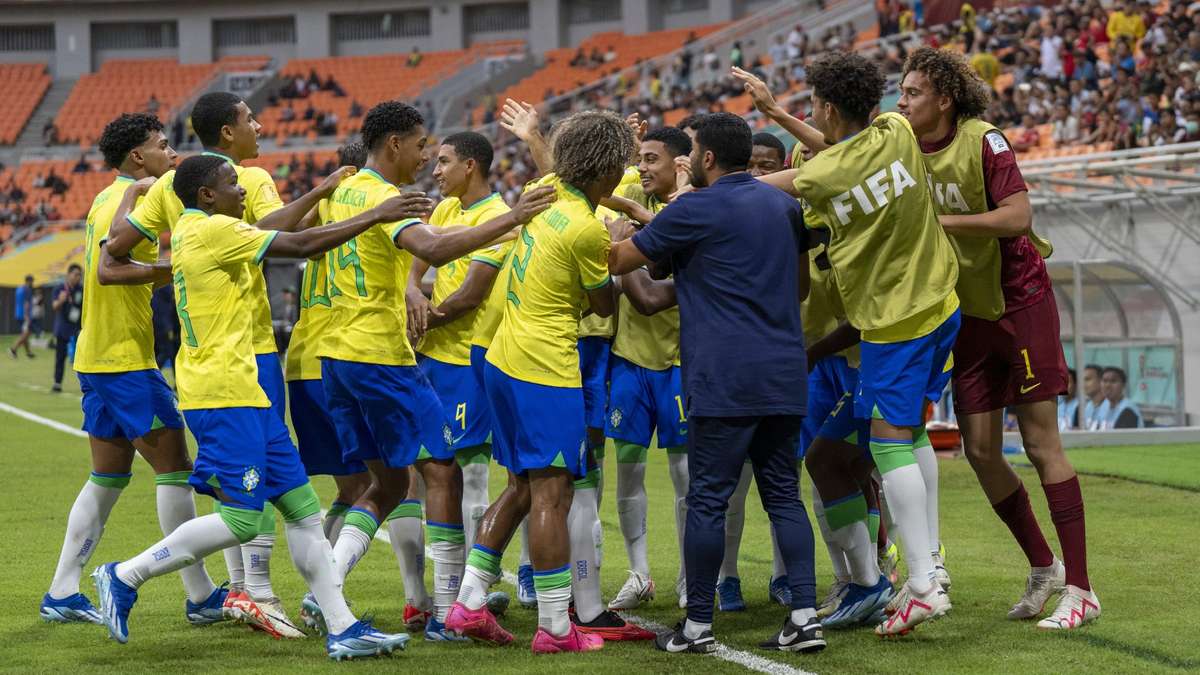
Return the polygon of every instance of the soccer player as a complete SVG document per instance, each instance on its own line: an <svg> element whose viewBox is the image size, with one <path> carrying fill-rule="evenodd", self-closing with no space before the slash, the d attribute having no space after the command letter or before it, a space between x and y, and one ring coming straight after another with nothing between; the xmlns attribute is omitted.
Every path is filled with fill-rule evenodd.
<svg viewBox="0 0 1200 675"><path fill-rule="evenodd" d="M597 204L615 190L635 149L634 132L612 113L588 112L575 114L558 125L551 139L554 173L542 177L538 186L552 188L557 197L552 208L534 218L522 231L505 269L507 288L503 318L486 356L484 381L493 407L494 447L498 462L510 470L509 485L487 510L470 557L462 589L446 623L449 628L480 641L507 645L513 638L483 605L487 588L500 576L500 558L521 520L528 514L538 611L538 629L531 644L534 653L592 651L603 647L603 637L577 629L568 616L572 581L572 547L568 524L574 481L588 473L583 389L577 346L579 317L586 307L599 316L611 315L616 305L606 263L609 239L605 226L593 215Z"/></svg>
<svg viewBox="0 0 1200 675"><path fill-rule="evenodd" d="M998 129L978 118L988 108L990 90L961 56L942 50L921 47L907 58L898 106L920 140L930 177L940 222L951 240L961 268L957 288L964 316L954 351L954 402L967 456L992 507L1009 528L1032 566L1025 593L1007 614L1010 619L1037 618L1052 595L1063 593L1055 611L1037 624L1042 629L1072 629L1100 617L1100 602L1090 586L1087 572L1084 508L1078 479L1062 448L1058 430L1056 398L1067 390L1067 372L1059 335L1059 318L1052 286L1042 258L1050 252L1049 244L1032 233L1032 209L1014 152ZM1035 519L1026 490L1001 450L1004 410L1016 413L1026 454L1038 472L1064 553L1062 563L1053 555Z"/></svg>
<svg viewBox="0 0 1200 675"><path fill-rule="evenodd" d="M246 193L233 166L224 158L203 154L184 161L173 178L172 188L185 208L172 231L172 272L183 339L177 371L180 402L199 449L196 464L189 480L194 489L222 501L220 512L186 521L164 539L128 561L103 564L93 572L103 619L111 637L124 644L129 638L128 618L141 584L258 535L263 501L274 501L284 518L289 548L297 568L322 605L330 633L326 643L327 653L334 659L387 653L405 646L409 636L380 633L367 621L357 621L346 605L337 582L330 547L322 531L317 498L282 419L275 414L256 374L253 282L263 257L310 257L333 248L374 225L403 218L429 208L424 198L400 198L349 220L295 233L262 230L241 221ZM306 209L331 192L346 171L340 170L298 201Z"/></svg>
<svg viewBox="0 0 1200 675"><path fill-rule="evenodd" d="M928 516L928 484L913 449L923 436L925 401L939 399L953 364L950 353L962 317L954 288L959 270L951 245L939 224L927 182L927 172L917 139L904 116L887 112L870 121L870 115L882 97L884 79L877 66L858 54L833 53L817 58L807 73L813 93L813 121L822 139L800 138L819 153L799 169L791 169L759 178L806 200L818 218L821 236L828 236L828 257L850 323L862 333L859 387L854 400L855 418L870 419L870 450L882 478L883 489L901 539L910 577L890 604L898 609L875 630L881 636L904 634L920 623L944 615L952 608L948 597L936 579Z"/></svg>
<svg viewBox="0 0 1200 675"><path fill-rule="evenodd" d="M470 228L433 228L414 217L373 227L329 253L331 328L318 348L328 409L335 423L345 459L365 462L373 483L348 512L335 548L339 579L343 579L366 552L381 522L399 506L409 487L409 467L415 466L426 486L427 534L434 566L434 613L426 627L426 639L451 639L442 626L447 609L456 596L463 566L462 473L454 458L453 437L440 401L416 362L408 337L404 290L414 255L434 266L445 265L496 239L549 205L551 190L528 192L513 210ZM330 218L343 219L365 212L400 192L397 185L413 183L428 138L422 117L415 107L396 101L384 101L365 115L361 134L369 155L364 169L341 184L330 199ZM318 597L316 605L306 601L309 611L322 611Z"/></svg>
<svg viewBox="0 0 1200 675"><path fill-rule="evenodd" d="M247 104L235 95L227 92L212 92L199 97L191 112L192 127L205 149L203 154L226 159L237 172L239 183L247 192L243 221L265 230L293 230L316 203L298 199L285 206L280 199L270 174L260 167L240 167L241 162L258 156L258 136L261 128ZM260 535L236 549L223 553L232 584L224 606L230 616L247 622L252 627L277 637L301 638L305 634L292 624L272 587L269 564L275 542L276 520L273 507L269 503L264 508ZM142 236L153 238L172 229L185 208L172 189L174 173L169 172L161 177L133 212L118 212L116 220L122 225L108 243L114 255L124 255ZM286 394L282 368L277 351L265 278L260 270L257 275L251 275L255 348L258 378L272 405L272 409L282 422L286 415Z"/></svg>
<svg viewBox="0 0 1200 675"><path fill-rule="evenodd" d="M101 618L78 587L82 569L99 543L108 516L129 481L135 452L141 454L155 471L159 523L165 536L197 514L188 480L192 467L183 435L183 420L176 406L174 394L156 367L149 301L153 285L170 283L170 264L158 261L157 242L141 242L129 257L119 261L110 256L104 244L113 216L123 199L131 200L144 193L149 181L171 170L177 159L157 118L144 114L121 115L106 126L98 144L108 166L120 172L112 184L96 195L86 221L83 291L85 298L74 365L83 394L84 428L88 433L92 457L92 472L71 509L59 562L49 592L44 596L39 614L49 622L89 621L99 623ZM185 616L193 624L201 625L221 621L226 590L215 588L201 561L180 571L186 591Z"/></svg>
<svg viewBox="0 0 1200 675"><path fill-rule="evenodd" d="M10 357L17 359L17 349L23 346L28 358L35 358L29 342L33 332L33 323L32 310L35 291L33 283L34 279L32 275L26 275L23 285L17 288L15 295L15 312L14 317L21 325L21 331L17 339L9 348Z"/></svg>

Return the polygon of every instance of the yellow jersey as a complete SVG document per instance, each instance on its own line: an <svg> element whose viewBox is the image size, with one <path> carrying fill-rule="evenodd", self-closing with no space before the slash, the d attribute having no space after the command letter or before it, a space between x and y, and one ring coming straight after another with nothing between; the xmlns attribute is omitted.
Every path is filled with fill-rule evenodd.
<svg viewBox="0 0 1200 675"><path fill-rule="evenodd" d="M549 174L534 184L555 186L556 198L550 208L534 217L521 231L506 267L506 301L502 319L487 355L488 361L508 375L519 380L555 387L581 387L577 345L580 317L587 304L587 291L600 288L611 282L607 265L610 240L607 228L595 217L595 208L580 191L562 181L554 174Z"/></svg>
<svg viewBox="0 0 1200 675"><path fill-rule="evenodd" d="M621 295L618 302L616 333L612 345L612 353L637 365L651 370L662 371L679 364L679 308L675 306L649 316L638 313L625 295ZM646 193L639 184L626 187L620 195L637 202L656 214L667 206L666 202Z"/></svg>
<svg viewBox="0 0 1200 675"><path fill-rule="evenodd" d="M603 337L612 338L616 331L616 316L602 317L593 314L589 314L581 319L579 326L579 337ZM640 173L636 166L629 166L625 170L620 181L612 193L616 195L625 195L627 190L633 187L640 190ZM607 220L619 218L623 214L601 205L596 207L595 216L603 224Z"/></svg>
<svg viewBox="0 0 1200 675"><path fill-rule="evenodd" d="M471 260L485 263L496 267L499 272L485 300L476 311L471 333L470 343L474 346L489 347L502 318L507 294L507 270L514 242L508 241L501 244L478 250L472 255Z"/></svg>
<svg viewBox="0 0 1200 675"><path fill-rule="evenodd" d="M261 230L238 219L221 215L210 216L198 209L186 209L172 228L172 267L176 306L181 328L181 344L176 370L180 407L185 410L238 407L270 407L270 402L259 384L254 345L253 302L253 277L261 277L257 267L278 232Z"/></svg>
<svg viewBox="0 0 1200 675"><path fill-rule="evenodd" d="M306 261L301 281L299 316L291 335L287 351L285 369L285 380L321 380L321 364L316 355L318 341L325 336L331 318L327 260L323 256ZM333 222L328 217L329 200L322 200L318 205L318 225Z"/></svg>
<svg viewBox="0 0 1200 675"><path fill-rule="evenodd" d="M448 323L431 329L426 333L417 350L425 356L450 364L466 366L470 363L470 342L476 317L482 308L482 303L479 308L468 312ZM492 194L464 208L459 198L448 198L439 203L430 218L430 225L441 227L454 226L476 226L511 211L499 193ZM466 278L469 266L474 257L472 253L437 268L431 303L436 307L461 287ZM489 258L483 261L496 266L500 266ZM498 252L499 245L491 247Z"/></svg>
<svg viewBox="0 0 1200 675"><path fill-rule="evenodd" d="M156 242L161 233L173 229L184 208L173 189L174 169L159 178L128 217L129 222L146 237ZM233 162L231 158L216 152L207 151L201 154L220 157L229 162L237 174L238 183L246 192L243 221L252 225L283 206L270 174L260 167L242 167ZM277 352L266 283L260 270L253 282L253 309L255 354L261 354Z"/></svg>
<svg viewBox="0 0 1200 675"><path fill-rule="evenodd" d="M113 182L96 196L87 216L86 223L83 284L84 298L81 322L74 362L74 370L85 373L115 373L157 368L154 353L154 338L150 300L153 288L150 284L134 285L100 285L97 272L101 245L107 237L114 215L126 191L135 181L129 176L119 175ZM157 259L157 240L140 242L130 253L130 258L138 262L151 263Z"/></svg>
<svg viewBox="0 0 1200 675"><path fill-rule="evenodd" d="M407 336L406 302L404 294L413 256L396 245L395 239L405 227L420 223L417 218L377 225L327 253L326 257L332 313L327 333L319 342L317 357L373 364L400 366L415 366L415 357ZM388 199L400 195L400 190L373 169L365 168L341 182L329 200L329 220L340 222L369 210Z"/></svg>

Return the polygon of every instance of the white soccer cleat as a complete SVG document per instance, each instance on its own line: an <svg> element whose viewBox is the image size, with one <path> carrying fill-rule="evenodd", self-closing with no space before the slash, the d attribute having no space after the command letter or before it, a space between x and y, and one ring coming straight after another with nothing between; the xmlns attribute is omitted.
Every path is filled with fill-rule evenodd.
<svg viewBox="0 0 1200 675"><path fill-rule="evenodd" d="M850 583L850 579L835 579L828 591L824 599L819 603L817 611L817 616L823 618L832 614L839 609L842 599L846 593Z"/></svg>
<svg viewBox="0 0 1200 675"><path fill-rule="evenodd" d="M951 579L944 562L944 547L931 555L934 567L934 579L941 587L944 591L949 592L951 587Z"/></svg>
<svg viewBox="0 0 1200 675"><path fill-rule="evenodd" d="M608 608L612 610L631 610L654 599L655 593L655 583L649 576L643 575L630 569L629 576L617 595L610 601Z"/></svg>
<svg viewBox="0 0 1200 675"><path fill-rule="evenodd" d="M895 611L891 613L874 629L876 634L881 637L903 636L909 633L919 624L939 618L949 612L952 606L948 596L942 588L935 583L924 595L913 594L907 582L893 600L898 600Z"/></svg>
<svg viewBox="0 0 1200 675"><path fill-rule="evenodd" d="M1024 594L1018 602L1009 610L1007 617L1012 620L1025 620L1035 618L1043 612L1046 604L1052 596L1062 593L1065 587L1065 568L1062 562L1056 558L1051 566L1031 569Z"/></svg>
<svg viewBox="0 0 1200 675"><path fill-rule="evenodd" d="M1068 630L1077 628L1098 618L1101 614L1100 603L1095 593L1091 590L1085 590L1072 585L1066 585L1065 590L1055 611L1049 616L1038 622L1037 628L1047 630Z"/></svg>
<svg viewBox="0 0 1200 675"><path fill-rule="evenodd" d="M291 639L303 638L307 635L290 621L278 597L256 602L247 595L244 599L239 599L238 606L241 616L240 620L252 628L265 633L277 639Z"/></svg>

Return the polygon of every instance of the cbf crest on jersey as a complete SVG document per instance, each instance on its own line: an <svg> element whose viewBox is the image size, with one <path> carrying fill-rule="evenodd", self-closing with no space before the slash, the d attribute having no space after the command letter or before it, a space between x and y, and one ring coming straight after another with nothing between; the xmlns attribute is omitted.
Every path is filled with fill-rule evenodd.
<svg viewBox="0 0 1200 675"><path fill-rule="evenodd" d="M248 492L253 492L260 482L260 474L256 467L251 466L246 468L243 474L242 481L243 488Z"/></svg>
<svg viewBox="0 0 1200 675"><path fill-rule="evenodd" d="M452 446L454 442L453 435L450 426L447 424L443 424L443 435L446 446Z"/></svg>

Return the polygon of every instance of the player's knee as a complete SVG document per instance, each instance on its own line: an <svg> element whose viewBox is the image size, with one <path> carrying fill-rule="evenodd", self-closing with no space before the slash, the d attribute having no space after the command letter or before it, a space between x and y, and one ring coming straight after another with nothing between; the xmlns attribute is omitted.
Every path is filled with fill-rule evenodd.
<svg viewBox="0 0 1200 675"><path fill-rule="evenodd" d="M261 510L254 510L237 507L226 503L220 508L219 513L222 520L242 545L254 539L259 533L259 527L262 514Z"/></svg>
<svg viewBox="0 0 1200 675"><path fill-rule="evenodd" d="M294 522L320 512L320 503L315 491L310 483L306 483L289 491L275 500L275 506L286 522Z"/></svg>

